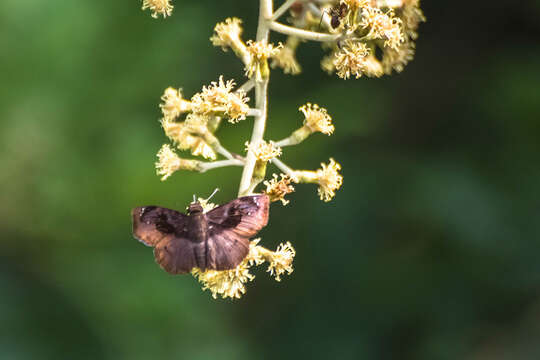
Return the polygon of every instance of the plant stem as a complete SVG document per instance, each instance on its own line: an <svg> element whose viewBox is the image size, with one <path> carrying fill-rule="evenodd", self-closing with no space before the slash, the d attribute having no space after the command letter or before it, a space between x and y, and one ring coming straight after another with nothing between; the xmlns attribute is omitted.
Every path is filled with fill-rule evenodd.
<svg viewBox="0 0 540 360"><path fill-rule="evenodd" d="M255 82L253 79L249 79L249 80L239 87L238 87L236 91L242 91L246 93L246 94L250 92L254 87L255 86Z"/></svg>
<svg viewBox="0 0 540 360"><path fill-rule="evenodd" d="M255 108L261 111L255 118L250 144L258 144L263 138L266 125L267 115L267 100L268 78L266 78L256 82L255 87L256 101ZM272 18L273 4L273 0L260 0L259 18L256 41L268 41L270 30L268 26L268 19ZM250 194L250 187L252 180L256 159L253 150L248 150L239 188L239 196L244 196Z"/></svg>
<svg viewBox="0 0 540 360"><path fill-rule="evenodd" d="M211 170L217 168L229 166L243 166L244 162L240 160L234 159L230 159L232 160L225 160L210 162L200 162L199 167L198 165L199 171L199 172L203 173L209 170Z"/></svg>
<svg viewBox="0 0 540 360"><path fill-rule="evenodd" d="M297 179L296 172L280 160L276 158L275 158L271 160L272 163L282 171L283 171L284 174L289 176L293 181L297 182Z"/></svg>
<svg viewBox="0 0 540 360"><path fill-rule="evenodd" d="M250 108L247 113L246 115L248 116L252 116L256 117L261 115L261 111L259 109L251 108Z"/></svg>
<svg viewBox="0 0 540 360"><path fill-rule="evenodd" d="M283 4L275 11L273 15L273 16L269 19L273 21L276 20L290 8L297 0L288 0Z"/></svg>
<svg viewBox="0 0 540 360"><path fill-rule="evenodd" d="M272 30L283 34L295 36L305 40L309 40L323 42L334 42L345 36L342 34L330 34L308 31L285 25L274 21L270 21L267 26Z"/></svg>

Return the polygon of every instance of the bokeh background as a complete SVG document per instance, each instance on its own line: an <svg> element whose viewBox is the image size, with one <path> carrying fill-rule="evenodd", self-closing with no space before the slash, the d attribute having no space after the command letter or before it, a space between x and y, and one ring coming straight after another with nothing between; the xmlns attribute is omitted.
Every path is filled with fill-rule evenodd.
<svg viewBox="0 0 540 360"><path fill-rule="evenodd" d="M245 297L237 301L213 300L191 276L169 276L155 264L150 250L131 238L130 208L147 203L182 209L196 193L204 197L219 186L218 203L234 198L241 172L238 168L221 169L204 174L180 173L161 183L153 167L156 152L166 139L158 123L160 94L169 85L182 87L188 97L221 74L241 80L242 68L234 56L212 47L208 40L215 23L229 16L243 17L249 37L254 35L258 1L176 1L174 15L165 21L152 19L136 1L1 0L0 9L0 359L301 359L540 359L540 1L443 2L423 1L428 23L421 26L416 58L402 74L380 79L343 80L326 75L318 68L322 52L318 44L305 44L298 53L305 72L294 78L274 71L270 91L269 138L283 138L302 121L296 108L308 101L327 107L337 127L334 137L314 136L300 146L286 149L282 159L296 168L315 168L332 156L343 165L344 185L331 203L320 202L313 185L298 186L289 207L272 206L270 226L262 232L263 244L273 249L281 241L292 241L297 251L294 273L278 284L260 268ZM250 130L249 120L221 131L223 144L240 153Z"/></svg>

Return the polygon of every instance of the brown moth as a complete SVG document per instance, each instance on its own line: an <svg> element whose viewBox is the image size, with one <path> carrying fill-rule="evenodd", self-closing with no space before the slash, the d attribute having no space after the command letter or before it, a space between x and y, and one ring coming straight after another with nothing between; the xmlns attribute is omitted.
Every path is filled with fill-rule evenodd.
<svg viewBox="0 0 540 360"><path fill-rule="evenodd" d="M199 201L190 204L187 215L174 210L156 206L136 207L132 211L134 237L147 246L154 247L154 254L156 262L166 271L172 274L181 274L189 272L195 267L204 271L208 269L215 270L227 270L236 268L249 252L249 239L258 233L268 223L269 205L269 197L263 194L241 197L217 207L205 214Z"/></svg>

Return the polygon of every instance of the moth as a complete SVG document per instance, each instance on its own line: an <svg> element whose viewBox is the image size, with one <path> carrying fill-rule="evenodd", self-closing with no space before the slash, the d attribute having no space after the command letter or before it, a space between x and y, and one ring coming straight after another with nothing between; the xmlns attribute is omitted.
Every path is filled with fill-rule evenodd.
<svg viewBox="0 0 540 360"><path fill-rule="evenodd" d="M201 204L196 201L190 204L186 215L178 211L157 206L136 207L132 210L133 228L133 236L144 244L154 248L154 256L157 263L167 272L173 274L183 274L189 272L195 267L204 271L208 269L215 270L227 270L236 268L249 252L249 239L255 235L268 223L269 209L269 199L267 195L262 194L241 197L224 204L204 213Z"/></svg>

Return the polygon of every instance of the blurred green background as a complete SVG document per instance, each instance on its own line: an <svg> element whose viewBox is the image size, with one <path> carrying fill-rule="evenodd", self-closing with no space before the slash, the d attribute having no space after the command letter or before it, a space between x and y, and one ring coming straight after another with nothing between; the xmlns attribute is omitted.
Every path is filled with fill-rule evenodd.
<svg viewBox="0 0 540 360"><path fill-rule="evenodd" d="M343 165L344 185L331 203L319 202L314 185L298 186L288 207L272 206L270 226L262 232L263 244L271 248L290 240L297 250L294 273L278 284L260 268L245 297L237 301L213 300L191 276L169 276L155 264L150 250L131 238L130 208L149 203L183 209L195 193L205 196L218 186L217 202L226 202L235 196L240 175L239 168L220 169L205 174L179 173L161 183L153 167L156 152L166 140L159 125L159 97L168 85L182 87L187 97L222 74L227 78L242 79L242 68L232 55L212 47L208 39L215 23L231 15L244 18L248 37L254 36L258 1L176 1L174 15L165 21L152 19L136 1L1 0L0 13L0 359L376 359L540 359L540 2L427 2L422 5L429 22L421 26L416 58L402 74L380 79L343 80L325 75L318 67L322 52L318 44L305 44L298 53L305 72L296 78L274 71L270 89L269 138L282 138L301 123L297 107L309 101L327 107L337 126L334 137L314 136L298 147L286 149L282 159L295 168L315 168L332 156ZM233 151L241 152L251 124L247 122L223 128L221 141Z"/></svg>

